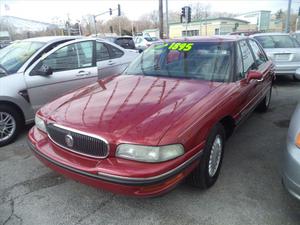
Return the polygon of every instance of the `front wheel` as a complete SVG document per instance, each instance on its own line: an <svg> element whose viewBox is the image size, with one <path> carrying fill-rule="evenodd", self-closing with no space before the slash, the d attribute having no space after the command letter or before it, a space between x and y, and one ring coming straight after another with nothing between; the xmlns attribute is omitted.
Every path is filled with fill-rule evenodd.
<svg viewBox="0 0 300 225"><path fill-rule="evenodd" d="M23 124L22 118L19 114L17 110L10 106L4 105L0 105L0 147L8 144L14 141L21 129Z"/></svg>
<svg viewBox="0 0 300 225"><path fill-rule="evenodd" d="M202 157L198 166L191 174L189 177L189 180L192 185L198 187L202 189L207 189L214 185L214 184L218 178L220 171L221 166L224 152L225 136L225 132L224 128L222 124L218 123L212 130L207 140Z"/></svg>
<svg viewBox="0 0 300 225"><path fill-rule="evenodd" d="M257 106L258 111L263 112L267 112L267 111L269 108L271 99L272 91L272 87L271 87L262 101L258 106L258 108Z"/></svg>

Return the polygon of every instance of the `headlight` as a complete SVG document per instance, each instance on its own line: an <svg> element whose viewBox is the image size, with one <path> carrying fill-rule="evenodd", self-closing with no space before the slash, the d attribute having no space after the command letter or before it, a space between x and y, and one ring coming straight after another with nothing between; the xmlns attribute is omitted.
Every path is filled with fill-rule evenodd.
<svg viewBox="0 0 300 225"><path fill-rule="evenodd" d="M117 148L116 155L117 157L129 159L138 161L147 162L161 162L173 159L184 154L184 149L182 145L181 144L177 144L162 146L155 147L153 146L146 146L127 144L120 144Z"/></svg>
<svg viewBox="0 0 300 225"><path fill-rule="evenodd" d="M37 115L35 117L35 124L38 129L46 133L47 133L46 127L45 123L43 119Z"/></svg>
<svg viewBox="0 0 300 225"><path fill-rule="evenodd" d="M298 133L296 137L296 139L295 143L298 148L300 148L300 133Z"/></svg>

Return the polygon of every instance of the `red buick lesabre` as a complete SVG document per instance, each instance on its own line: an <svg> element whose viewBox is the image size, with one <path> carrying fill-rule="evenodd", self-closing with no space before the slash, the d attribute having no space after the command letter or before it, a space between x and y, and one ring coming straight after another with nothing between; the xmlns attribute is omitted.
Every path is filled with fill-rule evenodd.
<svg viewBox="0 0 300 225"><path fill-rule="evenodd" d="M169 191L186 178L194 185L200 188L209 188L215 183L219 175L224 151L224 144L235 128L256 108L263 112L268 109L271 97L274 66L258 43L250 38L230 36L205 38L190 38L166 41L154 44L129 65L122 75L109 77L89 86L64 96L46 105L37 112L35 120L36 125L29 132L29 145L37 157L46 165L58 172L81 182L121 194L147 197L159 195ZM101 48L95 54L102 54Z"/></svg>

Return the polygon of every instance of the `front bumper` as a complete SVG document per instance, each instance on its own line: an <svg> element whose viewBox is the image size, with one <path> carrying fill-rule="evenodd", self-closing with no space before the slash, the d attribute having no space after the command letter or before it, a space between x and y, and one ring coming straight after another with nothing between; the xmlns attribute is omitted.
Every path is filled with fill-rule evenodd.
<svg viewBox="0 0 300 225"><path fill-rule="evenodd" d="M283 173L282 171L283 181L284 186L288 191L288 192L296 198L300 200L300 153L300 149L296 147L294 143L290 140L288 138L287 145L287 150L284 151L283 164Z"/></svg>
<svg viewBox="0 0 300 225"><path fill-rule="evenodd" d="M128 171L136 171L143 163L129 161L121 159L121 163L108 158L101 160L96 160L99 162L93 163L83 161L80 165L75 164L81 161L84 157L78 155L76 159L68 159L67 154L74 155L74 153L65 152L66 150L61 149L54 144L49 142L48 137L33 126L28 135L28 145L35 154L37 158L45 164L45 165L58 172L82 183L113 192L126 195L145 197L151 197L163 194L173 188L178 184L198 165L202 152L203 151L199 151L188 159L183 161L172 168L159 174L153 175L153 170L141 177L119 175L105 172L105 168L96 172L92 169L95 167L90 165L105 165L104 161L108 161L111 168L123 165L123 169L126 169L123 164L129 162ZM139 167L134 168L137 164ZM155 164L156 167L159 164Z"/></svg>

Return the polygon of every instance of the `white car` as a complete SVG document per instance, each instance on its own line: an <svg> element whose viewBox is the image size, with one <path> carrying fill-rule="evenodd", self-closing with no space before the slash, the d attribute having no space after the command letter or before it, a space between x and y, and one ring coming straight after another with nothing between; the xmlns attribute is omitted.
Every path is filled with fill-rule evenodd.
<svg viewBox="0 0 300 225"><path fill-rule="evenodd" d="M272 59L275 65L275 70L276 76L285 75L292 76L295 80L300 81L299 77L300 69L300 46L299 42L288 34L284 33L261 33L252 35L250 36L255 39L261 44L269 58Z"/></svg>
<svg viewBox="0 0 300 225"><path fill-rule="evenodd" d="M142 51L146 49L153 43L157 41L159 41L159 39L155 37L145 36L136 36L134 40L136 49L141 50L142 50Z"/></svg>

